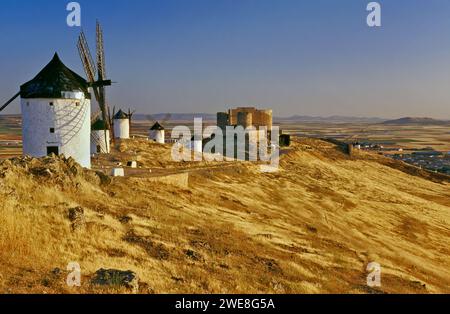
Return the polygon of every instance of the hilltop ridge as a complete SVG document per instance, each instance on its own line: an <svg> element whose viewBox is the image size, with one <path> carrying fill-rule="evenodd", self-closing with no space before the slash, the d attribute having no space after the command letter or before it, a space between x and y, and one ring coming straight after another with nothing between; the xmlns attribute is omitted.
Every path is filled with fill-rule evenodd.
<svg viewBox="0 0 450 314"><path fill-rule="evenodd" d="M398 119L385 121L384 120L383 124L388 125L450 125L450 121L440 120L424 117L406 117Z"/></svg>
<svg viewBox="0 0 450 314"><path fill-rule="evenodd" d="M217 167L206 163L183 165L170 163L170 145L159 145L139 140L123 141L115 158L138 151L141 165L150 167L156 172L160 169L189 172L189 188L139 177L107 178L94 171L82 169L70 160L63 158L26 159L26 157L0 162L0 261L0 291L25 293L117 292L90 285L93 274L101 268L132 270L139 275L141 293L434 293L449 293L450 280L448 239L450 235L450 183L445 179L428 178L419 173L408 174L400 163L388 164L384 156L358 151L351 157L345 154L334 144L314 139L294 138L292 147L283 152L278 173L261 173L256 165L246 162ZM67 263L75 261L81 265L83 287L72 289L65 285ZM366 265L373 260L382 266L382 285L379 289L366 287ZM73 208L83 208L85 224L74 232L67 212ZM153 161L156 153L161 163Z"/></svg>

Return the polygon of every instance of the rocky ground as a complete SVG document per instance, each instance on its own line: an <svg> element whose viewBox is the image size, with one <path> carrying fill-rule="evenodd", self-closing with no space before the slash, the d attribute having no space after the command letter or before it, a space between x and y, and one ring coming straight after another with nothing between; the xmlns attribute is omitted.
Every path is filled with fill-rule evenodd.
<svg viewBox="0 0 450 314"><path fill-rule="evenodd" d="M429 174L375 154L357 152L350 158L335 145L324 141L303 138L294 140L292 148L281 156L280 172L274 173L261 173L258 166L248 163L173 163L170 158L170 147L137 140L124 141L108 163L125 162L131 158L138 158L140 167L145 169L189 172L189 186L185 188L144 177L111 178L98 171L84 170L70 158L59 157L36 159L24 157L0 161L0 293L109 293L113 292L138 293L450 293L450 187L448 177ZM366 285L367 265L370 261L381 264L381 287L371 288ZM81 287L69 287L66 282L69 274L74 272L73 263L80 265Z"/></svg>

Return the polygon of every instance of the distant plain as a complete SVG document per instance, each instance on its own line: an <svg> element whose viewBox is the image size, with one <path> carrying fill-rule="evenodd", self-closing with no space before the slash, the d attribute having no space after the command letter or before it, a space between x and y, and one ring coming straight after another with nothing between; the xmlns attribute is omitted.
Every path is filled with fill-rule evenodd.
<svg viewBox="0 0 450 314"><path fill-rule="evenodd" d="M431 148L437 151L442 151L446 152L450 151L450 125L396 125L368 122L317 122L291 121L279 119L275 119L274 124L280 126L280 129L285 133L298 136L320 138L332 138L348 142L357 142L378 144L394 150L401 148L405 150L417 150ZM6 158L16 156L21 154L21 143L20 116L0 116L0 158ZM148 119L139 118L133 122L131 131L134 135L141 136L148 136L148 130L155 121ZM185 125L193 129L193 120L178 120L170 119L167 121L160 121L169 132L175 126L180 125ZM215 120L203 120L205 126L215 124Z"/></svg>

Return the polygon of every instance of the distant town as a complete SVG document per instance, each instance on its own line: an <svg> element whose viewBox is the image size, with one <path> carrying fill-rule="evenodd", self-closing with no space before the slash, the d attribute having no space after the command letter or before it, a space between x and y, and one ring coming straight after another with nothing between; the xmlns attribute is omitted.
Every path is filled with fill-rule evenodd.
<svg viewBox="0 0 450 314"><path fill-rule="evenodd" d="M446 152L434 150L432 147L428 147L420 149L416 149L408 148L409 149L399 148L385 147L379 144L366 142L362 143L357 142L353 144L355 149L375 151L378 151L388 157L419 167L419 168L450 175L450 151Z"/></svg>

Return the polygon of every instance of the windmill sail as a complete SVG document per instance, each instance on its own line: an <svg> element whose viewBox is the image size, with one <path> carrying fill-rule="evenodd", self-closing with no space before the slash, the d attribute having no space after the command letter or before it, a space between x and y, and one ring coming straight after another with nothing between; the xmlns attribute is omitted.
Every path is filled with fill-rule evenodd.
<svg viewBox="0 0 450 314"><path fill-rule="evenodd" d="M89 82L91 83L95 82L95 66L87 42L86 38L83 31L81 31L78 41L77 45L81 60L86 74Z"/></svg>
<svg viewBox="0 0 450 314"><path fill-rule="evenodd" d="M2 111L10 104L18 97L20 96L20 92L19 92L15 95L9 100L1 107L0 108L0 112Z"/></svg>
<svg viewBox="0 0 450 314"><path fill-rule="evenodd" d="M97 20L96 31L96 63L94 63L85 35L83 31L80 34L77 45L80 57L89 82L92 88L101 113L102 119L105 124L105 133L111 129L110 124L109 110L106 101L106 97L105 86L111 85L111 81L106 79L104 46L103 41L103 32L100 25ZM97 80L95 79L97 74Z"/></svg>

